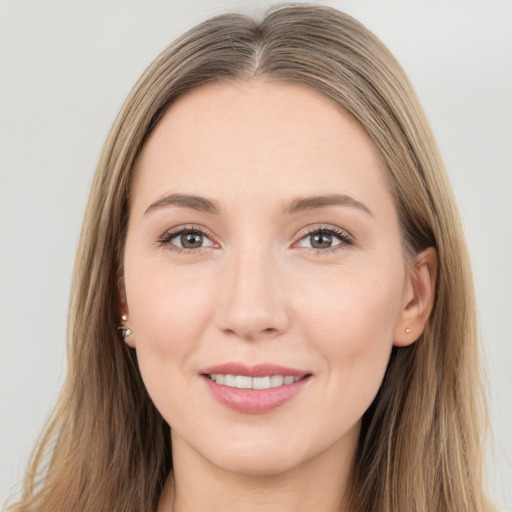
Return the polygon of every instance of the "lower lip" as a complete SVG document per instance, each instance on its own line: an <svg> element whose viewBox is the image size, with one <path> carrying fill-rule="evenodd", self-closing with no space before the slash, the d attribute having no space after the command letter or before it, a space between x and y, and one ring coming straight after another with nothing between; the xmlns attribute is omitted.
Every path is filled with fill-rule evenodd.
<svg viewBox="0 0 512 512"><path fill-rule="evenodd" d="M286 403L299 394L310 379L309 375L297 382L290 384L262 390L242 389L217 384L208 377L203 376L210 391L217 400L222 404L236 411L247 414L262 414L273 410Z"/></svg>

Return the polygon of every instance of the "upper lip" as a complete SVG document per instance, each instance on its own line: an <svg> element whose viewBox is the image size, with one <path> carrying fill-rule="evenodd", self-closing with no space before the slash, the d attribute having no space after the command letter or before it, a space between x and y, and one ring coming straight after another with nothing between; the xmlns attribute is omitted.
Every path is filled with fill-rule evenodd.
<svg viewBox="0 0 512 512"><path fill-rule="evenodd" d="M277 375L286 376L303 377L311 373L300 369L265 363L254 365L248 365L237 362L230 362L205 368L200 372L204 375L220 374L241 375L255 377L272 376Z"/></svg>

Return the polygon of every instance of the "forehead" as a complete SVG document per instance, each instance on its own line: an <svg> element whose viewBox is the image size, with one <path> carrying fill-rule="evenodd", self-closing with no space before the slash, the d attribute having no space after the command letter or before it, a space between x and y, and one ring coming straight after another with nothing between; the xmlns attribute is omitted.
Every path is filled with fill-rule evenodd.
<svg viewBox="0 0 512 512"><path fill-rule="evenodd" d="M333 192L367 195L369 189L377 187L381 192L387 192L384 166L376 149L361 128L343 111L323 95L305 86L289 83L255 80L236 84L212 83L195 89L179 98L166 113L146 143L134 182L132 192L149 200L168 193L193 193L206 196L217 195L220 200L234 199L236 193L239 197L271 200L286 195L320 194Z"/></svg>

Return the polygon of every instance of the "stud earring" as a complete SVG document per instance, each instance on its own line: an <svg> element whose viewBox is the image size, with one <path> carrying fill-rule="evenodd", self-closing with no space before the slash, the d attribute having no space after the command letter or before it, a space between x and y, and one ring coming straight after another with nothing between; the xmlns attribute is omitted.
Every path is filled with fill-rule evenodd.
<svg viewBox="0 0 512 512"><path fill-rule="evenodd" d="M121 317L121 318L123 321L127 321L127 317L128 318L126 314L123 314Z"/></svg>
<svg viewBox="0 0 512 512"><path fill-rule="evenodd" d="M132 334L132 330L129 328L125 326L122 325L117 328L123 338L124 340Z"/></svg>
<svg viewBox="0 0 512 512"><path fill-rule="evenodd" d="M410 333L411 331L411 329L410 328L406 328L405 331L405 333Z"/></svg>

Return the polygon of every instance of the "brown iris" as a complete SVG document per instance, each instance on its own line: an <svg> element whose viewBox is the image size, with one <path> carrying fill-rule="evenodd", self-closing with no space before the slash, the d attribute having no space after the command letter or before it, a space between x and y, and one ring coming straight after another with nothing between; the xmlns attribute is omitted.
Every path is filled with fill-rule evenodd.
<svg viewBox="0 0 512 512"><path fill-rule="evenodd" d="M191 249L201 247L203 243L203 235L199 233L191 232L185 232L181 234L180 241L183 248Z"/></svg>
<svg viewBox="0 0 512 512"><path fill-rule="evenodd" d="M318 233L311 235L311 247L321 249L330 248L332 245L332 237L329 233L323 232L318 232Z"/></svg>

